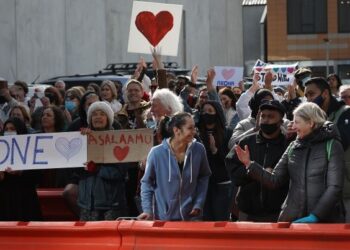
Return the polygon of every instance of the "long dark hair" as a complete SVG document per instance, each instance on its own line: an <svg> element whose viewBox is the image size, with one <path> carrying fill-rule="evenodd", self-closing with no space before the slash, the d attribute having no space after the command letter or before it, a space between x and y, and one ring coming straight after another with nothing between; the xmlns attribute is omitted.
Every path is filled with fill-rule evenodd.
<svg viewBox="0 0 350 250"><path fill-rule="evenodd" d="M24 134L28 134L28 130L24 122L20 119L16 117L10 117L4 124L4 131L2 132L5 132L5 128L8 123L9 123L13 124L16 130L16 133L19 135Z"/></svg>
<svg viewBox="0 0 350 250"><path fill-rule="evenodd" d="M219 103L212 101L208 101L204 103L203 103L201 111L203 111L203 107L206 105L210 105L215 109L216 113L216 122L214 127L211 131L207 131L206 124L200 119L198 126L199 130L199 136L203 144L208 151L209 149L209 133L213 133L212 134L215 140L216 147L219 149L221 148L224 142L224 139L225 125L221 120L219 107Z"/></svg>
<svg viewBox="0 0 350 250"><path fill-rule="evenodd" d="M55 105L51 105L46 108L43 109L43 112L41 118L42 119L43 114L46 109L50 109L52 110L54 114L55 124L55 132L60 132L64 131L64 130L66 123L66 119L64 114L62 110L56 106Z"/></svg>

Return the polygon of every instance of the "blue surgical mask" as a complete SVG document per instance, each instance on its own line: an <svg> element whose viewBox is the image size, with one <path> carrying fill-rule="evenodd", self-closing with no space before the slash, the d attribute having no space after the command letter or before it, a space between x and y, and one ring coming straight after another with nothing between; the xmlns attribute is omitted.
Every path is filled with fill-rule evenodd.
<svg viewBox="0 0 350 250"><path fill-rule="evenodd" d="M70 112L72 112L76 107L76 103L72 101L65 101L65 108Z"/></svg>
<svg viewBox="0 0 350 250"><path fill-rule="evenodd" d="M146 126L148 128L152 128L153 130L156 126L156 122L152 119L149 119L148 121L147 119Z"/></svg>
<svg viewBox="0 0 350 250"><path fill-rule="evenodd" d="M321 107L324 101L324 99L320 94L319 96L315 98L312 102L316 104L320 107Z"/></svg>

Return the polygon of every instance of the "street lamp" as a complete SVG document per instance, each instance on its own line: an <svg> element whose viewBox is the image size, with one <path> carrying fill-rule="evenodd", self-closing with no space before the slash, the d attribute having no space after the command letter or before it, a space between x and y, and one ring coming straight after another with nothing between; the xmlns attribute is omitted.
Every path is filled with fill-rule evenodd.
<svg viewBox="0 0 350 250"><path fill-rule="evenodd" d="M329 74L329 55L330 45L329 47L331 40L328 38L324 38L323 41L325 42L326 46L326 78Z"/></svg>

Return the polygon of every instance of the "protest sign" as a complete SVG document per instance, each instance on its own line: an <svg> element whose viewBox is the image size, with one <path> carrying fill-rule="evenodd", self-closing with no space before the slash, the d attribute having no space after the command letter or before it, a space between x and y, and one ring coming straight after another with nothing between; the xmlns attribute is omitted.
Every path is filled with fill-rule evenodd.
<svg viewBox="0 0 350 250"><path fill-rule="evenodd" d="M225 66L227 67L221 66L215 66L214 69L216 74L214 79L214 83L218 86L238 86L239 82L243 79L243 67L233 67Z"/></svg>
<svg viewBox="0 0 350 250"><path fill-rule="evenodd" d="M83 167L83 165L87 160L87 136L82 136L80 132L69 132L65 133L48 133L36 134L20 135L4 136L0 137L0 172L9 167L13 170L43 169L64 168L68 168Z"/></svg>
<svg viewBox="0 0 350 250"><path fill-rule="evenodd" d="M160 47L162 55L177 56L181 24L182 12L182 5L155 3L150 2L134 1L132 10L128 46L128 52L151 54L150 47Z"/></svg>
<svg viewBox="0 0 350 250"><path fill-rule="evenodd" d="M254 74L258 74L259 75L259 79L258 83L263 84L265 80L265 76L267 72L271 72L273 76L272 86L273 85L288 85L294 82L294 73L297 67L298 63L291 64L287 65L283 65L269 64L264 62L258 59L253 68L254 72Z"/></svg>
<svg viewBox="0 0 350 250"><path fill-rule="evenodd" d="M100 131L94 131L88 135L88 161L93 161L96 163L104 163L127 162L135 162L140 161L146 159L148 153L153 146L153 129L136 129L134 130L122 130Z"/></svg>

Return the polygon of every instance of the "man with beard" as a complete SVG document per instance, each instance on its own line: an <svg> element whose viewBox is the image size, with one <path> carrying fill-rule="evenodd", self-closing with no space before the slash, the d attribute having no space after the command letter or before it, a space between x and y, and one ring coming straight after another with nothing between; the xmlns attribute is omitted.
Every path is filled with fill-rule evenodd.
<svg viewBox="0 0 350 250"><path fill-rule="evenodd" d="M349 148L350 140L350 107L346 105L343 101L339 101L332 95L330 87L325 79L321 77L315 77L308 80L305 84L305 96L308 102L312 102L316 103L319 107L327 113L328 120L333 122L337 127L340 134L341 139L344 151L345 159L345 175L343 193L343 200L345 209L346 217L346 222L350 222L350 146Z"/></svg>
<svg viewBox="0 0 350 250"><path fill-rule="evenodd" d="M277 190L270 190L264 187L258 182L248 177L245 167L238 158L234 150L233 154L229 154L226 159L226 166L231 176L232 181L235 185L239 186L239 190L236 199L239 210L239 221L270 222L276 222L280 211L281 205L288 191L288 184ZM257 162L267 170L271 172L283 154L288 145L288 143L280 128L283 123L283 117L285 114L285 110L282 104L275 100L263 102L260 106L260 128L257 134L252 134L245 137L238 143L242 149L246 145L251 149L250 154L253 161Z"/></svg>
<svg viewBox="0 0 350 250"><path fill-rule="evenodd" d="M150 103L142 100L144 92L142 84L138 81L132 78L126 85L126 97L125 104L122 108L117 114L117 120L121 125L123 129L134 129L145 128L146 126L144 119L146 117L145 112L150 107ZM139 162L132 162L128 164L128 180L126 186L126 192L129 214L129 216L137 216L139 212L135 203L134 199L136 194L136 190L138 185L138 172Z"/></svg>

